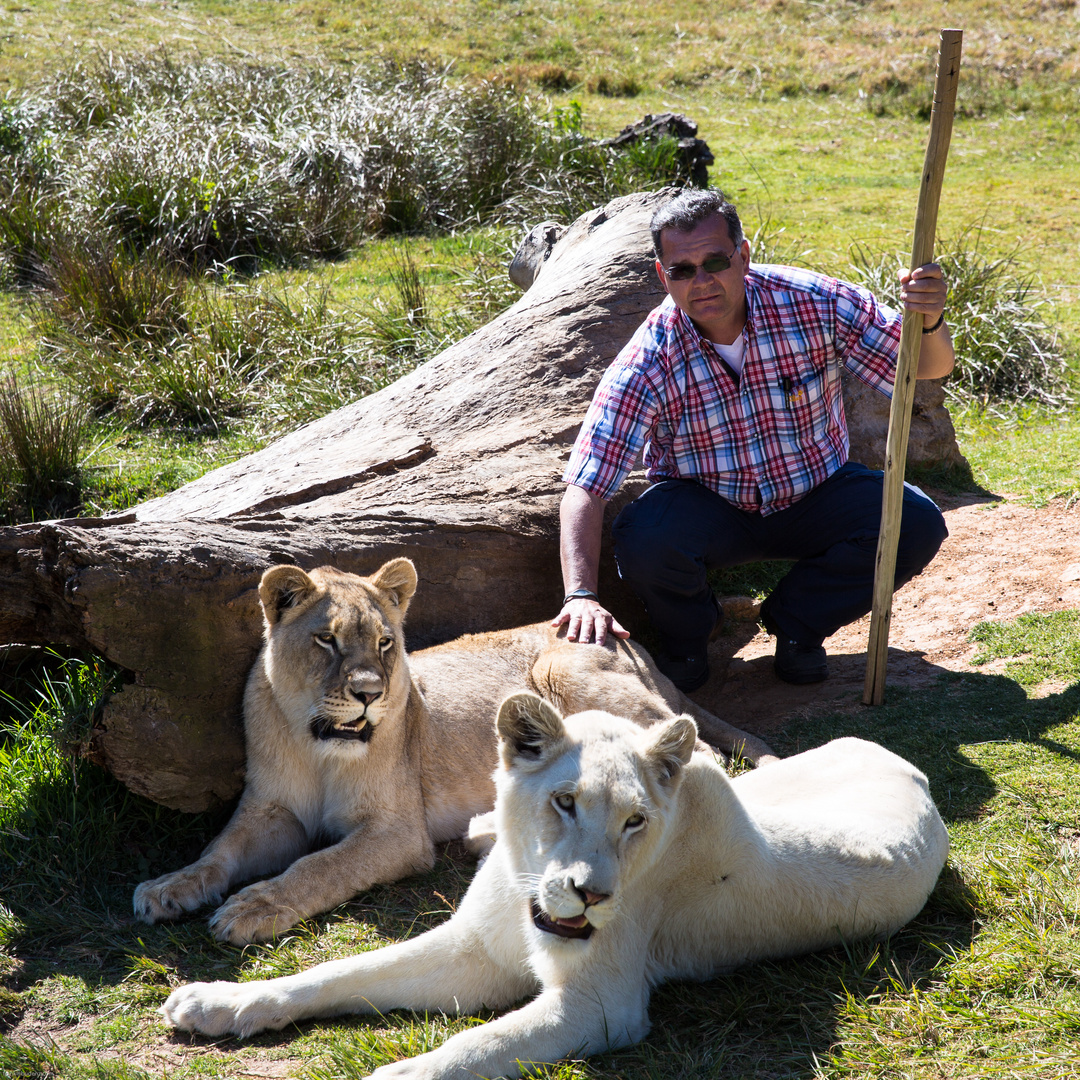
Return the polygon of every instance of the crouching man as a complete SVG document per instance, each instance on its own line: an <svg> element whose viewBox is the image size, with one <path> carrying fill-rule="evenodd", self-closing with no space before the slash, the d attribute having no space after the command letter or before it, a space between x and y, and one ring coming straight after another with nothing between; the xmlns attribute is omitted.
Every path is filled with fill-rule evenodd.
<svg viewBox="0 0 1080 1080"><path fill-rule="evenodd" d="M594 395L563 477L568 486L561 505L561 553L566 599L553 625L566 625L569 640L603 643L608 634L628 635L596 595L604 508L642 453L650 488L620 513L612 528L618 571L642 600L663 644L656 663L684 693L696 690L708 680L707 643L723 614L706 580L707 569L769 559L795 560L795 565L763 603L760 621L776 639L774 670L785 682L813 684L829 676L823 639L871 610L884 474L848 461L849 442L842 401L841 367L886 395L891 395L903 317L860 287L797 268L752 264L736 208L717 190L687 190L658 209L651 224L658 274L668 296L648 317L605 373ZM948 289L939 266L930 263L900 277L903 307L925 316L917 378L941 378L953 369L954 351L943 313ZM906 487L895 579L897 588L921 572L948 534L941 513L927 497Z"/></svg>

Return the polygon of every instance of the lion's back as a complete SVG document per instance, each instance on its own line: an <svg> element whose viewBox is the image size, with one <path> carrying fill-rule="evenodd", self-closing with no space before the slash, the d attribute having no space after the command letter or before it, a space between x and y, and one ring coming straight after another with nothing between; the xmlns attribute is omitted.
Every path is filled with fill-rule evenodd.
<svg viewBox="0 0 1080 1080"><path fill-rule="evenodd" d="M425 719L421 731L425 810L429 831L436 842L463 836L473 815L489 810L494 803L494 786L491 776L496 760L495 718L500 702L512 692L532 688L531 668L549 640L548 629L543 623L519 628L468 635L409 654L413 680L421 696Z"/></svg>
<svg viewBox="0 0 1080 1080"><path fill-rule="evenodd" d="M856 938L885 935L899 929L922 909L948 854L948 836L920 771L882 747L847 738L728 780L717 765L694 756L680 794L679 820L670 840L671 854L658 863L659 878L649 886L665 896L665 909L653 945L656 966L668 976L707 977L758 959L798 954Z"/></svg>

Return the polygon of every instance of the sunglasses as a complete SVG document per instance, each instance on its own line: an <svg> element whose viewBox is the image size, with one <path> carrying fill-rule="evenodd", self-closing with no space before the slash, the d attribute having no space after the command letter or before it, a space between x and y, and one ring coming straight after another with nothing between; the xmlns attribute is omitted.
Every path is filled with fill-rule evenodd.
<svg viewBox="0 0 1080 1080"><path fill-rule="evenodd" d="M714 254L705 258L701 264L681 263L665 268L665 274L669 280L678 281L684 281L692 279L695 275L699 266L709 275L714 275L725 271L732 265L731 259L734 255L734 251L731 257L720 253Z"/></svg>

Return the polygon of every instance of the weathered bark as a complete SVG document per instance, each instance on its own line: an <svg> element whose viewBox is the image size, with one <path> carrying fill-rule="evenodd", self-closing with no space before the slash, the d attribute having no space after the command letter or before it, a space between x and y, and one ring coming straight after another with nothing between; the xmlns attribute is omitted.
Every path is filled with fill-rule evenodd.
<svg viewBox="0 0 1080 1080"><path fill-rule="evenodd" d="M409 615L410 644L417 646L466 632L507 627L553 616L561 594L557 548L559 475L598 376L660 296L649 253L648 221L663 193L622 198L577 220L554 247L528 293L499 318L391 386L282 438L267 448L122 516L19 526L0 530L0 642L52 642L95 651L130 672L131 682L108 703L95 745L97 757L131 788L176 809L199 810L235 795L242 785L243 754L240 703L246 673L258 647L261 623L255 587L270 563L324 564L367 574L387 559L406 554L417 564L421 583ZM640 607L619 583L606 554L600 588L625 623L640 626ZM639 477L623 487L619 505L642 488Z"/></svg>

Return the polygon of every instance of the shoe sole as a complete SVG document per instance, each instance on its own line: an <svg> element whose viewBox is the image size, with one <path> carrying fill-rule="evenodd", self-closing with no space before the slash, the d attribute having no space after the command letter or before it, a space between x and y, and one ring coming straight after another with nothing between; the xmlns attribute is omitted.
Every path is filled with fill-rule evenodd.
<svg viewBox="0 0 1080 1080"><path fill-rule="evenodd" d="M774 664L774 672L781 680L793 685L807 685L822 682L828 679L829 673L827 669L823 672L819 670L811 672L794 672L782 670Z"/></svg>

